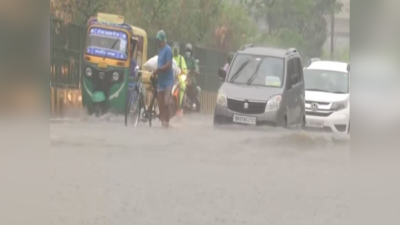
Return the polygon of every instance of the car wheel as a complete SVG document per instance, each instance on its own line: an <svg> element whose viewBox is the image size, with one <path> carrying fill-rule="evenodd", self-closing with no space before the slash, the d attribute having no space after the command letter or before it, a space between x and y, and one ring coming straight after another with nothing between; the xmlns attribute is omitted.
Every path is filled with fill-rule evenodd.
<svg viewBox="0 0 400 225"><path fill-rule="evenodd" d="M300 125L300 129L305 129L305 128L306 124L305 126L306 122L306 117L304 116L303 115L302 120Z"/></svg>
<svg viewBox="0 0 400 225"><path fill-rule="evenodd" d="M217 119L215 115L214 114L213 125L216 127L218 127L220 124Z"/></svg>
<svg viewBox="0 0 400 225"><path fill-rule="evenodd" d="M282 127L284 128L288 128L288 126L287 115L285 115L283 119L283 122Z"/></svg>
<svg viewBox="0 0 400 225"><path fill-rule="evenodd" d="M349 122L348 132L346 133L350 134L350 124Z"/></svg>

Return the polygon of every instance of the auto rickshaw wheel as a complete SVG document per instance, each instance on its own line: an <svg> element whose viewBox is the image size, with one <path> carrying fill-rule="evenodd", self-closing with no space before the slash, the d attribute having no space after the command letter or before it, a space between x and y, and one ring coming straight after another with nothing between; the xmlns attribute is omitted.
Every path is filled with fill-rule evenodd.
<svg viewBox="0 0 400 225"><path fill-rule="evenodd" d="M89 116L92 116L94 114L94 110L93 107L87 107L86 109Z"/></svg>
<svg viewBox="0 0 400 225"><path fill-rule="evenodd" d="M94 113L96 117L100 117L102 114L102 104L100 103L95 103L93 109Z"/></svg>

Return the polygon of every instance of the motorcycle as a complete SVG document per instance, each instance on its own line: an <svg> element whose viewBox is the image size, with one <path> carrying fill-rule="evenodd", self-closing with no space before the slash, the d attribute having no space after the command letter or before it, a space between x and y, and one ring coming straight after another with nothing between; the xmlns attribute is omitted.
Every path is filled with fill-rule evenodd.
<svg viewBox="0 0 400 225"><path fill-rule="evenodd" d="M190 71L188 75L188 78L186 83L187 85L186 89L183 104L184 102L184 110L188 112L200 112L201 106L201 104L198 97L201 91L201 89L195 82L195 75L199 74L195 71Z"/></svg>
<svg viewBox="0 0 400 225"><path fill-rule="evenodd" d="M175 115L177 112L179 108L179 99L181 88L179 82L179 80L186 83L191 88L186 88L182 101L182 106L184 111L187 112L200 112L200 101L198 100L198 96L201 90L202 89L198 86L197 85L194 89L191 85L192 85L192 79L188 79L188 75L179 75L179 77L175 83L172 90L172 101L170 104L170 115ZM192 73L191 71L189 74Z"/></svg>

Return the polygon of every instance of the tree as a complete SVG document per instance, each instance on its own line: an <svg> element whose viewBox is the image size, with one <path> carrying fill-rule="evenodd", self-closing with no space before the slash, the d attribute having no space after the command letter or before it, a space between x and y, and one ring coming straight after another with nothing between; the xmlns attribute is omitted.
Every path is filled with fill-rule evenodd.
<svg viewBox="0 0 400 225"><path fill-rule="evenodd" d="M140 27L146 30L149 36L153 36L159 29L164 29L167 33L168 39L183 43L190 42L196 45L205 45L225 51L232 50L245 43L256 36L256 30L255 22L247 15L247 11L239 4L228 1L212 0L116 0L112 1L102 0L50 0L51 10L52 15L61 19L67 23L72 21L79 24L85 23L90 16L96 15L97 12L101 11L114 14L124 15L126 22ZM217 37L221 39L221 35L217 31L224 27L227 30L222 42L216 41Z"/></svg>
<svg viewBox="0 0 400 225"><path fill-rule="evenodd" d="M52 16L62 20L66 23L68 23L72 21L74 12L76 9L76 7L75 0L50 0L50 13Z"/></svg>
<svg viewBox="0 0 400 225"><path fill-rule="evenodd" d="M250 14L254 16L257 19L263 19L268 24L269 32L259 41L269 41L274 40L277 45L285 47L295 47L299 49L301 53L307 57L317 57L321 56L323 46L327 38L327 24L326 19L336 12L340 11L342 5L336 0L250 0L242 0L242 4L246 5Z"/></svg>
<svg viewBox="0 0 400 225"><path fill-rule="evenodd" d="M66 23L73 22L80 24L86 23L89 18L97 14L97 12L104 10L107 2L107 0L50 0L50 14L55 17L62 20Z"/></svg>
<svg viewBox="0 0 400 225"><path fill-rule="evenodd" d="M255 38L258 34L257 26L252 18L248 16L247 11L240 5L231 3L227 3L222 6L221 11L221 15L217 22L217 26L214 30L214 37L212 38L214 46L219 49L225 51L232 51L236 50L241 46L249 42L253 42Z"/></svg>

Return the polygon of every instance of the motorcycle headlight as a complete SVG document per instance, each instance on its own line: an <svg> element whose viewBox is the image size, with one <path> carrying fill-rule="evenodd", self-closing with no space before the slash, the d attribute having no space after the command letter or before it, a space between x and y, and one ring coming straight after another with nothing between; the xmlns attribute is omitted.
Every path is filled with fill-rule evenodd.
<svg viewBox="0 0 400 225"><path fill-rule="evenodd" d="M92 75L92 69L88 67L88 69L87 67L85 72L88 77L91 77Z"/></svg>
<svg viewBox="0 0 400 225"><path fill-rule="evenodd" d="M119 79L119 73L118 72L114 72L113 75L113 81L118 81Z"/></svg>
<svg viewBox="0 0 400 225"><path fill-rule="evenodd" d="M227 107L227 99L226 95L224 91L220 90L218 93L217 98L217 104L221 106Z"/></svg>
<svg viewBox="0 0 400 225"><path fill-rule="evenodd" d="M348 106L348 100L345 100L347 101L337 102L332 103L332 105L331 109L334 110L338 111L341 110L346 109Z"/></svg>
<svg viewBox="0 0 400 225"><path fill-rule="evenodd" d="M186 81L187 77L186 75L181 75L181 80L182 82Z"/></svg>
<svg viewBox="0 0 400 225"><path fill-rule="evenodd" d="M269 112L278 110L280 106L280 103L282 99L281 95L277 95L272 97L268 100L265 110L265 112Z"/></svg>

